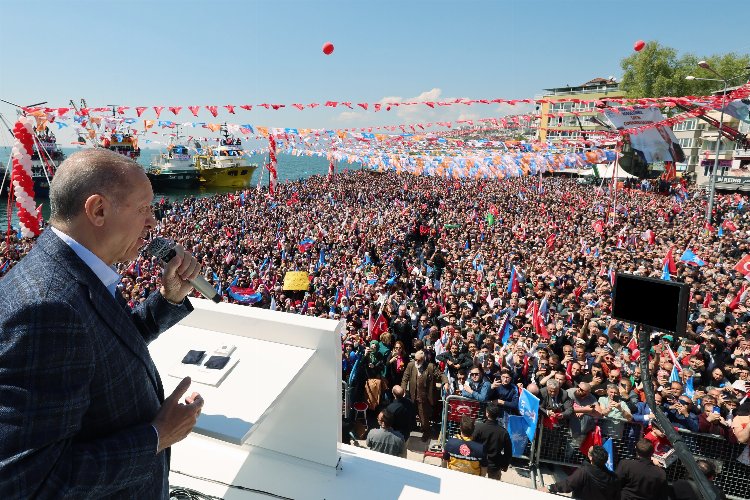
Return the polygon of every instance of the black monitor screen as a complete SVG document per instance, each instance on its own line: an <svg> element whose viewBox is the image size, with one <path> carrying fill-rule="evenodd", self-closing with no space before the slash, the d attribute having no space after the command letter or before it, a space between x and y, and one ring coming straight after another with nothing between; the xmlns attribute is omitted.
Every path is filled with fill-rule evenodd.
<svg viewBox="0 0 750 500"><path fill-rule="evenodd" d="M684 334L687 315L687 304L689 288L686 284L625 274L617 274L615 279L614 298L612 316L620 320L678 334Z"/></svg>

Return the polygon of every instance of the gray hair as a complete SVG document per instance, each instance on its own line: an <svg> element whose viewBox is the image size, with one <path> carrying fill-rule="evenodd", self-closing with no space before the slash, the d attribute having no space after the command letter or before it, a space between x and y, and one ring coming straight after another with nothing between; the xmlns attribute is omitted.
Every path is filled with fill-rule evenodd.
<svg viewBox="0 0 750 500"><path fill-rule="evenodd" d="M547 380L546 384L547 388L558 389L560 386L559 382L556 379L552 378L548 380Z"/></svg>
<svg viewBox="0 0 750 500"><path fill-rule="evenodd" d="M124 156L103 148L93 148L74 153L59 166L51 183L49 195L52 221L63 222L68 222L83 212L85 203L90 196L97 194L111 197L115 202L126 194L132 186L132 181L128 174L132 173L133 169L142 169L138 163Z"/></svg>

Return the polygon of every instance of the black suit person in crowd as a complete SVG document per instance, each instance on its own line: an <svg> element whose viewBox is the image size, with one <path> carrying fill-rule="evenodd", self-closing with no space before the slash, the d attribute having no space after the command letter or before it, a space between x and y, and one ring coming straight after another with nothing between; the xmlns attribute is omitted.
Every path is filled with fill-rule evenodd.
<svg viewBox="0 0 750 500"><path fill-rule="evenodd" d="M583 500L618 500L620 495L620 486L619 481L615 474L605 468L609 457L607 451L601 446L592 446L588 453L589 463L585 463L563 481L549 485L548 489L549 493L572 493L572 498Z"/></svg>
<svg viewBox="0 0 750 500"><path fill-rule="evenodd" d="M175 257L165 266L160 289L131 311L116 287L119 279L113 265L135 259L149 231L157 225L152 213L153 191L143 169L135 161L99 147L75 153L59 166L50 188L51 226L39 237L31 251L0 282L0 498L76 498L166 499L168 495L169 447L187 436L194 426L204 400L195 392L179 403L191 383L186 377L166 400L160 378L146 345L187 315L193 308L186 297L192 288L189 282L200 272L196 259L177 245Z"/></svg>
<svg viewBox="0 0 750 500"><path fill-rule="evenodd" d="M485 411L487 419L483 422L476 422L472 440L483 444L487 460L487 478L500 480L502 471L507 471L509 465L512 457L512 443L509 435L505 428L498 421L500 410L497 402L491 402L487 404Z"/></svg>
<svg viewBox="0 0 750 500"><path fill-rule="evenodd" d="M395 385L392 389L394 400L386 408L393 416L393 429L400 432L407 442L411 433L416 421L416 412L414 404L411 400L406 397L404 389L399 385Z"/></svg>
<svg viewBox="0 0 750 500"><path fill-rule="evenodd" d="M628 459L619 462L616 471L616 475L620 480L622 488L621 500L646 500L667 498L668 492L668 486L665 470L654 464L651 460L654 450L652 443L646 439L640 439L636 445L636 459Z"/></svg>

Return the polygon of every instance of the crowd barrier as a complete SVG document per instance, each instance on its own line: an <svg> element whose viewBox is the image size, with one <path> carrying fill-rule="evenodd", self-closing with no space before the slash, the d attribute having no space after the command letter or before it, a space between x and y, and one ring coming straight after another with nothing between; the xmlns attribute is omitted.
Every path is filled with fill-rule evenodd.
<svg viewBox="0 0 750 500"><path fill-rule="evenodd" d="M470 416L478 421L485 421L485 413L486 403L455 395L447 397L443 402L443 406L441 432L439 442L441 449L445 448L446 439L453 437L457 437L460 433L460 422L462 417L466 415ZM531 442L527 442L523 455L519 457L514 457L514 464L516 469L521 468L528 468L529 473L532 484L536 485L536 480L537 469L532 466L534 463L534 448ZM521 463L525 463L525 466L519 464Z"/></svg>
<svg viewBox="0 0 750 500"><path fill-rule="evenodd" d="M681 435L689 450L696 459L704 459L713 463L717 471L716 483L722 490L728 498L739 499L750 499L750 468L737 460L747 445L728 442L724 437L712 434L693 433L685 430L679 430ZM685 468L679 461L667 467L667 477L671 481L689 476Z"/></svg>
<svg viewBox="0 0 750 500"><path fill-rule="evenodd" d="M739 500L750 500L750 468L737 460L747 445L731 443L721 436L679 430L688 448L696 459L706 459L713 463L717 471L716 483L728 498ZM528 443L522 457L514 457L514 467L528 468L533 489L537 487L537 480L544 486L543 478L538 467L543 464L577 467L584 463L585 458L580 451L583 436L574 437L568 427L564 425L545 427L540 421L534 441ZM622 460L635 458L635 445L643 434L643 425L633 422L621 422L617 423L605 418L598 420L603 442L611 438L614 452L613 462L615 467ZM484 409L487 404L459 396L450 396L444 400L441 432L439 443L443 450L447 439L458 435L461 417L468 415L480 421L485 417ZM685 468L678 459L666 468L667 477L670 482L689 476Z"/></svg>
<svg viewBox="0 0 750 500"><path fill-rule="evenodd" d="M535 441L537 449L535 454L538 463L543 463L570 466L580 466L586 459L579 449L585 436L574 437L567 425L557 425L550 427L543 426L538 430ZM615 465L620 460L634 458L635 454L635 444L641 437L643 432L641 424L630 422L616 423L606 419L599 419L598 424L601 430L602 442L612 438Z"/></svg>
<svg viewBox="0 0 750 500"><path fill-rule="evenodd" d="M350 398L350 393L349 388L347 382L342 380L341 385L342 383L342 417L347 420L350 416L351 409Z"/></svg>

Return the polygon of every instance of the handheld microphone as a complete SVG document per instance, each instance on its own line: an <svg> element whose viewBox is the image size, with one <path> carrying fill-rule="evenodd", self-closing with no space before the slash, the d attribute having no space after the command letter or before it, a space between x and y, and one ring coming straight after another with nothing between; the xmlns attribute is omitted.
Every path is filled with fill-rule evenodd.
<svg viewBox="0 0 750 500"><path fill-rule="evenodd" d="M149 257L155 257L164 265L171 261L172 258L177 255L174 249L175 243L167 239L159 237L154 237L144 250L144 254ZM208 281L203 276L199 275L188 282L204 297L211 300L216 303L222 303L222 298Z"/></svg>

